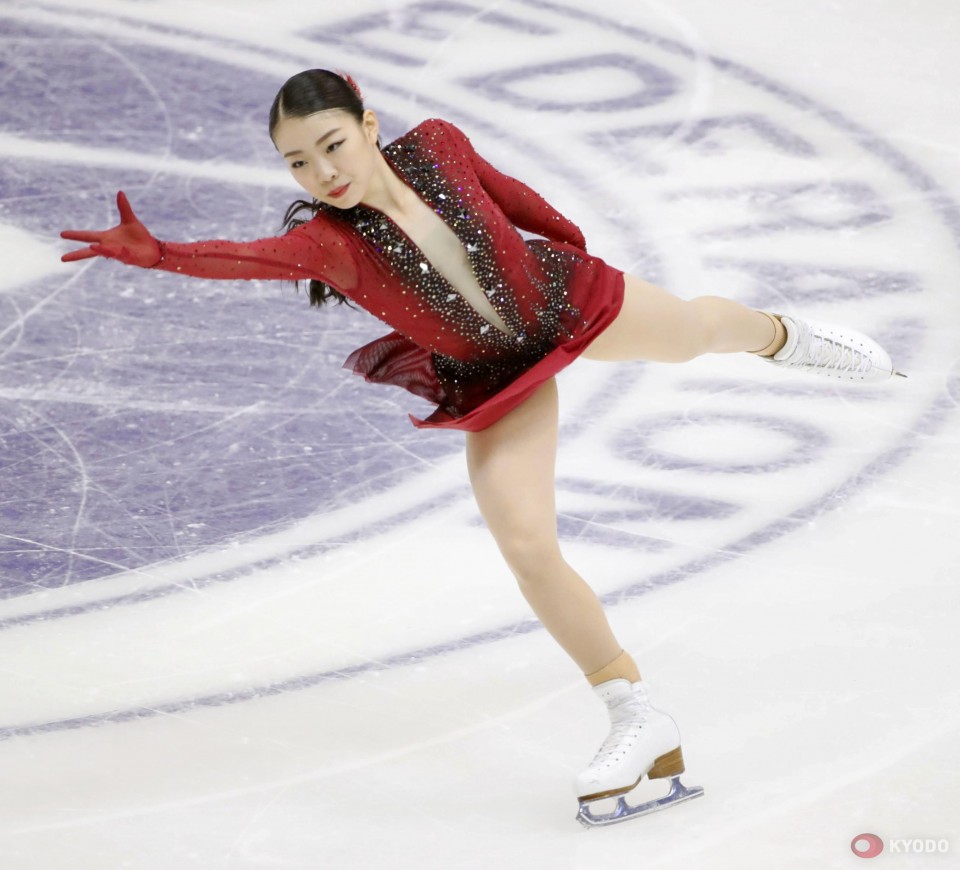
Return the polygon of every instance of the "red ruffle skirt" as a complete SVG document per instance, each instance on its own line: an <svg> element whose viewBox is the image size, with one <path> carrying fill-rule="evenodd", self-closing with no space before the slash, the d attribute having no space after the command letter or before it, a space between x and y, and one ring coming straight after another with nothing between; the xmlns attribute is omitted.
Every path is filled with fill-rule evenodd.
<svg viewBox="0 0 960 870"><path fill-rule="evenodd" d="M433 353L395 331L358 349L349 356L344 365L370 382L397 386L438 405L437 409L424 420L410 415L411 422L419 428L436 428L479 431L493 424L528 398L544 383L570 364L616 319L623 302L624 274L587 254L567 290L567 300L581 312L571 335L549 346L541 357L527 362L519 373L504 384L501 378L483 378L482 366L467 391L469 400L452 398L437 372Z"/></svg>

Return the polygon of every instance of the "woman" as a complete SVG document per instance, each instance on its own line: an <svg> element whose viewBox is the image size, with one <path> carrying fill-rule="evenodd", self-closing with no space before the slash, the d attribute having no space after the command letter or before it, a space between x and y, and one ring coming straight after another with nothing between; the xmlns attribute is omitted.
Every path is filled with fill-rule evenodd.
<svg viewBox="0 0 960 870"><path fill-rule="evenodd" d="M595 593L562 557L557 539L553 480L558 426L555 374L578 356L599 360L685 361L706 353L750 352L779 365L848 380L874 381L894 375L887 353L864 335L753 310L727 299L706 296L685 302L588 254L579 229L526 186L489 166L454 125L438 120L426 121L381 150L378 122L349 76L311 69L291 78L278 93L270 113L270 135L294 178L312 199L290 206L285 236L246 243L221 241L181 244L158 242L136 218L122 192L118 197L121 224L107 231L65 231L61 236L90 245L63 256L66 262L99 255L135 265L209 278L309 279L311 303L349 299L392 326L395 331L353 353L347 363L370 381L397 384L437 404L437 409L417 426L465 430L470 481L480 510L535 614L584 674L610 712L612 729L593 762L576 779L582 821L604 824L702 793L682 787L677 778L684 769L677 726L669 716L651 706L636 664L615 639ZM612 815L591 816L589 802L631 791L643 776L675 778L669 801L629 808L621 801ZM518 228L545 237L524 242Z"/></svg>

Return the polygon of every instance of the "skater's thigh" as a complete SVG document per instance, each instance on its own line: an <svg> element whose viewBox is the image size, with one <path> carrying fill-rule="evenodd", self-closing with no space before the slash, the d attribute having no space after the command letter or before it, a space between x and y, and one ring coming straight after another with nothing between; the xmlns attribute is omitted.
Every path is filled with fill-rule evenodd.
<svg viewBox="0 0 960 870"><path fill-rule="evenodd" d="M703 339L701 334L704 325L697 307L663 289L634 275L624 274L625 283L623 305L617 317L609 327L595 339L583 354L587 359L611 361L640 359L661 362L683 362L696 355Z"/></svg>
<svg viewBox="0 0 960 870"><path fill-rule="evenodd" d="M507 558L530 550L556 547L556 516L554 483L558 422L558 400L556 383L552 378L521 405L491 426L479 432L467 433L467 459L471 483L480 512Z"/></svg>

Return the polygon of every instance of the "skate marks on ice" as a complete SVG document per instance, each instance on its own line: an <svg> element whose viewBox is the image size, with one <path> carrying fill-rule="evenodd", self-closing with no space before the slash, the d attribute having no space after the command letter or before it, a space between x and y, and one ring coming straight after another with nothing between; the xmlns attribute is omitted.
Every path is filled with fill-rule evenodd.
<svg viewBox="0 0 960 870"><path fill-rule="evenodd" d="M493 160L542 190L582 223L598 254L676 288L721 284L755 306L804 308L822 319L847 319L881 338L902 368L922 373L941 350L928 324L957 278L957 210L946 193L905 156L849 119L746 67L594 13L549 3L516 2L489 16L473 4L415 3L386 19L378 12L325 23L296 50L227 43L214 37L110 20L100 64L85 64L90 102L69 121L77 146L156 153L161 174L142 165L58 165L20 149L4 175L4 222L43 239L59 228L48 202L27 196L43 184L56 184L61 210L95 223L104 217L107 186L128 186L150 203L156 230L189 238L274 232L289 189L279 177L228 187L211 167L222 149L254 179L273 158L258 113L286 70L313 62L317 43L341 46L344 66L361 69L394 134L430 113L461 123ZM460 442L410 431L403 412L413 401L334 374L339 360L368 336L369 325L339 312L304 320L302 299L280 301L273 287L225 288L102 267L79 276L71 303L23 317L31 285L10 287L0 298L20 324L15 343L3 346L3 405L19 503L9 520L4 559L14 595L136 569L88 587L74 604L71 589L53 589L23 608L32 617L86 613L110 603L148 606L130 589L191 588L164 579L169 558L185 579L208 547L236 538L235 567L204 592L213 607L233 580L325 549L349 550L363 535L372 504L396 497L410 509L377 513L402 527L416 510L401 494L412 489L430 506L452 489L438 478ZM936 390L842 392L797 380L790 385L747 361L731 366L635 367L624 385L625 369L580 365L565 377L560 496L566 537L573 552L605 569L598 590L611 602L710 568L809 522L903 460L918 433L933 431L948 409ZM91 25L79 16L18 6L3 12L22 29L17 68L22 80L31 58L60 71L59 84L42 95L54 110L64 105L91 46ZM391 655L416 659L517 634L514 612L508 606L489 614L486 627L409 652L399 637ZM589 178L586 199L569 191L571 139L601 149L610 165ZM83 116L106 102L135 120L122 141L104 142ZM932 277L897 249L897 240L921 234L937 247L942 270ZM523 42L523 60L508 62L482 47L484 38ZM274 534L317 511L308 535L273 548ZM472 524L463 482L452 487L456 530ZM295 676L256 685L293 687L331 669L301 670ZM645 552L642 573L621 558L627 541ZM227 705L251 696L224 688L203 696ZM229 88L231 100L211 125L209 105ZM116 81L129 81L128 103L116 105ZM65 130L28 131L19 137L61 138ZM322 518L335 510L346 521L327 531ZM101 721L136 719L118 710L98 714ZM531 106L537 107L540 134L528 134ZM713 91L705 103L699 89L705 69ZM463 42L463 13L477 42ZM873 427L858 425L866 418L897 422ZM304 661L330 656L321 644Z"/></svg>

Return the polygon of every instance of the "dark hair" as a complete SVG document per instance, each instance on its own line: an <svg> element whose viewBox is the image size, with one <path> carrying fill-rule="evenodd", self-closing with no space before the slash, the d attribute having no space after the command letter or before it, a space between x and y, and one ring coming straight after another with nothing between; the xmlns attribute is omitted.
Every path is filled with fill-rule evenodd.
<svg viewBox="0 0 960 870"><path fill-rule="evenodd" d="M301 72L288 79L275 97L269 113L269 132L272 139L278 124L282 119L304 117L322 111L337 109L347 112L359 123L363 122L364 110L361 93L352 78L327 70L314 69ZM287 232L313 218L324 207L317 201L296 200L288 208L283 219L283 227ZM312 278L309 283L310 305L321 306L332 298L339 303L350 303L348 297L321 281ZM300 216L304 212L308 213L306 217Z"/></svg>

